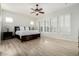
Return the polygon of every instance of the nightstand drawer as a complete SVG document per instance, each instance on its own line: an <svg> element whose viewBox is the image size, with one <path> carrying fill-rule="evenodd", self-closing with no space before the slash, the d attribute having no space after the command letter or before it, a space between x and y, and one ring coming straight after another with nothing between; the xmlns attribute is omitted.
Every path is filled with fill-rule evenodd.
<svg viewBox="0 0 79 59"><path fill-rule="evenodd" d="M3 32L3 40L12 38L13 34L12 32Z"/></svg>

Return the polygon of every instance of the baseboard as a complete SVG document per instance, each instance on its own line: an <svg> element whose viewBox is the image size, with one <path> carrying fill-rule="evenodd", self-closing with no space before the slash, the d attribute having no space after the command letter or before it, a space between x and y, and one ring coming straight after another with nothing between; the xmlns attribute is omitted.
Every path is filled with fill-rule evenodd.
<svg viewBox="0 0 79 59"><path fill-rule="evenodd" d="M77 43L79 42L77 40L67 39L63 38L59 37L61 38L57 37L53 37L43 36L41 36L47 38L54 39L54 38L59 40L60 38L60 40L71 41Z"/></svg>

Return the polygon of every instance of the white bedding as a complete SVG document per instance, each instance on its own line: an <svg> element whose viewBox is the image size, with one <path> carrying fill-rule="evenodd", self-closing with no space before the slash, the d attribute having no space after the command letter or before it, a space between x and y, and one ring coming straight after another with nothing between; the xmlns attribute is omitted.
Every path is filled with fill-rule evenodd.
<svg viewBox="0 0 79 59"><path fill-rule="evenodd" d="M20 36L20 40L22 36L35 34L39 34L40 32L33 30L28 31L24 30L20 30L22 31L16 31L16 35L19 35Z"/></svg>

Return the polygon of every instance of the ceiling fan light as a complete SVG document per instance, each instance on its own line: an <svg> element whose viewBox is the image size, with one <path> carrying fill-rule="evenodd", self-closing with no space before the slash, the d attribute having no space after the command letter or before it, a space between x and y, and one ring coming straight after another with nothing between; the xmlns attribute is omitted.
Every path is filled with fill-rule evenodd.
<svg viewBox="0 0 79 59"><path fill-rule="evenodd" d="M38 4L35 5L38 6Z"/></svg>
<svg viewBox="0 0 79 59"><path fill-rule="evenodd" d="M39 12L36 12L37 15Z"/></svg>
<svg viewBox="0 0 79 59"><path fill-rule="evenodd" d="M40 15L38 14L37 12L36 16Z"/></svg>

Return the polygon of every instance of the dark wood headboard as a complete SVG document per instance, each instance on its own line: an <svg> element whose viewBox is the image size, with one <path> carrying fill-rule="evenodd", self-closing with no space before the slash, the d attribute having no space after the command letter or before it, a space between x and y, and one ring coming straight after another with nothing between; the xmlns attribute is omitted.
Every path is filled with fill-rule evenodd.
<svg viewBox="0 0 79 59"><path fill-rule="evenodd" d="M16 31L14 32L19 31L20 31L20 27L19 26L15 26L14 30Z"/></svg>
<svg viewBox="0 0 79 59"><path fill-rule="evenodd" d="M14 32L19 31L20 31L20 26L15 26L14 28ZM24 29L25 31L25 27L24 25ZM30 26L29 29L30 30L31 30Z"/></svg>

